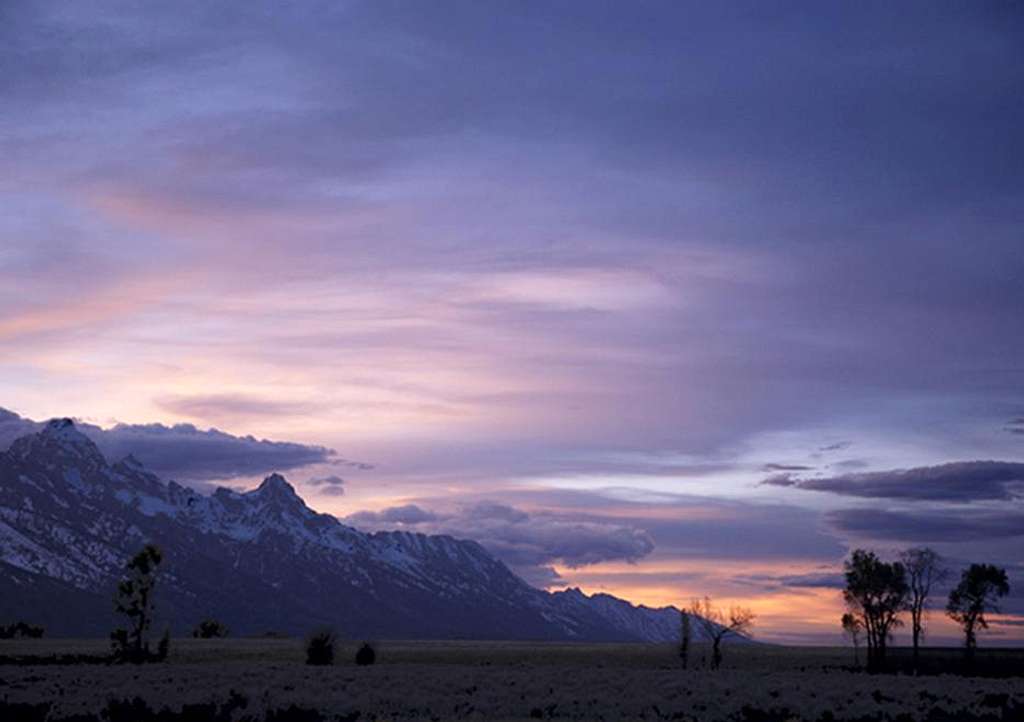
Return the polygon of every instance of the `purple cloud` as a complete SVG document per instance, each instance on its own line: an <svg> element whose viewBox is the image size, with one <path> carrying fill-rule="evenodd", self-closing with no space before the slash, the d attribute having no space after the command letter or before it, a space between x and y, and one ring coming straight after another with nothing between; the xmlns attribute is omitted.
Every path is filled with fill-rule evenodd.
<svg viewBox="0 0 1024 722"><path fill-rule="evenodd" d="M328 475L330 476L312 478L304 482L306 486L316 487L320 494L330 496L341 496L345 494L345 488L346 480L336 475Z"/></svg>
<svg viewBox="0 0 1024 722"><path fill-rule="evenodd" d="M132 455L151 471L163 478L189 482L202 482L260 475L338 461L336 451L320 446L260 439L250 436L236 436L214 429L202 430L190 424L118 424L109 428L103 428L93 424L78 422L79 429L93 441L111 462ZM6 411L0 414L0 450L6 449L14 438L37 431L42 424Z"/></svg>
<svg viewBox="0 0 1024 722"><path fill-rule="evenodd" d="M550 566L556 562L573 569L608 561L636 562L654 551L654 543L646 532L636 527L612 522L578 519L549 514L531 514L506 504L486 500L460 508L456 513L439 514L412 504L387 508L378 512L363 511L347 516L345 521L358 527L374 529L389 529L394 525L413 526L430 533L446 533L475 540L527 579L551 583L560 578Z"/></svg>
<svg viewBox="0 0 1024 722"><path fill-rule="evenodd" d="M346 517L344 521L352 525L365 528L379 527L388 528L396 524L404 526L414 526L436 521L440 518L439 515L413 504L389 507L377 512L369 511L357 512Z"/></svg>
<svg viewBox="0 0 1024 722"><path fill-rule="evenodd" d="M892 511L877 509L842 509L828 512L826 517L829 522L842 532L869 539L916 543L920 542L945 543L1005 539L1024 536L1024 510L1014 509L1003 511L978 510L932 511Z"/></svg>
<svg viewBox="0 0 1024 722"><path fill-rule="evenodd" d="M762 485L789 487L855 497L925 501L936 501L965 503L984 500L1010 501L1024 496L1024 463L991 461L967 461L901 470L859 473L823 478L797 479L788 474L772 477L763 481Z"/></svg>

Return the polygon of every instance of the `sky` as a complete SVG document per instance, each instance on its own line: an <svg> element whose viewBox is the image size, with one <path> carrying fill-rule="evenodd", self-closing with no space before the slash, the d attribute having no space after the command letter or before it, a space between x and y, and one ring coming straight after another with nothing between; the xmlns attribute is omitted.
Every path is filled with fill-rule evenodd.
<svg viewBox="0 0 1024 722"><path fill-rule="evenodd" d="M641 604L683 604L699 594L755 609L758 636L769 641L838 643L839 571L850 549L866 546L888 556L914 544L933 546L957 569L974 560L1006 565L1014 589L982 644L1024 641L1024 126L1024 10L1012 3L399 2L81 2L0 3L0 407L0 443L33 420L69 415L92 425L107 455L132 452L160 474L201 487L255 485L266 472L283 471L311 506L365 529L398 528L474 538L539 587L613 593ZM953 641L956 630L935 613L933 639Z"/></svg>

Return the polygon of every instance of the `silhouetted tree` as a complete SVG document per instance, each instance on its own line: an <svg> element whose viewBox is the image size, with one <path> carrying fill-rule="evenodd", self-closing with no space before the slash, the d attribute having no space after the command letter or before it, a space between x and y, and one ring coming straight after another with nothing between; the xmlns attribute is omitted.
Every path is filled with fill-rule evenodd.
<svg viewBox="0 0 1024 722"><path fill-rule="evenodd" d="M374 664L376 660L376 653L373 647L368 642L364 642L357 651L355 657L355 663L360 666L366 666Z"/></svg>
<svg viewBox="0 0 1024 722"><path fill-rule="evenodd" d="M1010 593L1007 575L1005 570L989 564L971 564L962 574L959 584L950 592L947 607L947 614L961 626L965 635L965 655L969 663L973 660L977 643L977 629L988 629L988 623L984 616L986 612L998 612L997 599Z"/></svg>
<svg viewBox="0 0 1024 722"><path fill-rule="evenodd" d="M207 639L228 637L229 633L229 629L219 621L214 619L205 619L198 624L193 630L192 635L195 638Z"/></svg>
<svg viewBox="0 0 1024 722"><path fill-rule="evenodd" d="M115 600L115 611L128 617L128 628L117 628L111 635L112 646L115 657L123 661L142 662L151 657L147 633L152 622L154 608L153 599L157 569L162 560L162 554L156 546L148 544L128 562L125 576L118 584Z"/></svg>
<svg viewBox="0 0 1024 722"><path fill-rule="evenodd" d="M719 669L722 659L721 644L724 639L731 635L742 635L749 634L755 616L751 610L740 607L731 607L727 615L712 604L711 598L706 596L702 599L698 598L693 601L688 611L697 621L707 637L712 643L712 669Z"/></svg>
<svg viewBox="0 0 1024 722"><path fill-rule="evenodd" d="M166 628L158 643L155 658L159 661L165 661L169 655L170 639L170 633L169 628Z"/></svg>
<svg viewBox="0 0 1024 722"><path fill-rule="evenodd" d="M336 634L331 629L322 629L311 634L306 640L306 663L310 665L330 665L334 663L337 639Z"/></svg>
<svg viewBox="0 0 1024 722"><path fill-rule="evenodd" d="M905 569L900 562L885 563L872 552L857 548L844 564L846 587L842 593L850 611L863 626L866 633L868 669L877 670L884 664L888 642L893 628L903 624L897 615L905 608L909 592Z"/></svg>
<svg viewBox="0 0 1024 722"><path fill-rule="evenodd" d="M681 630L679 651L679 655L681 659L682 667L684 670L688 668L689 653L692 635L692 625L690 615L686 609L680 610L680 624Z"/></svg>
<svg viewBox="0 0 1024 722"><path fill-rule="evenodd" d="M860 636L863 630L862 622L851 612L847 612L842 615L841 622L842 627L845 634L851 641L854 651L855 666L859 668L859 650Z"/></svg>
<svg viewBox="0 0 1024 722"><path fill-rule="evenodd" d="M901 560L906 570L909 589L909 596L907 607L911 614L914 673L918 672L920 642L924 633L923 620L928 610L928 601L934 585L942 582L948 576L948 571L943 567L941 558L934 550L924 547L909 549L902 553Z"/></svg>
<svg viewBox="0 0 1024 722"><path fill-rule="evenodd" d="M45 630L42 626L33 625L23 621L19 621L10 625L0 625L0 639L11 639L19 637L26 638L43 638Z"/></svg>

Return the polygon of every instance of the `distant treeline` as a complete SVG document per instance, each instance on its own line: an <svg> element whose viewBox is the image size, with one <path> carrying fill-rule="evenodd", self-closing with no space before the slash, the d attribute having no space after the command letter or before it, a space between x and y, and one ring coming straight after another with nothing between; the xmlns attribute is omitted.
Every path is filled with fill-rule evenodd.
<svg viewBox="0 0 1024 722"><path fill-rule="evenodd" d="M7 625L0 625L0 639L29 638L43 638L45 631L43 627L30 624L23 621L19 621L15 623Z"/></svg>

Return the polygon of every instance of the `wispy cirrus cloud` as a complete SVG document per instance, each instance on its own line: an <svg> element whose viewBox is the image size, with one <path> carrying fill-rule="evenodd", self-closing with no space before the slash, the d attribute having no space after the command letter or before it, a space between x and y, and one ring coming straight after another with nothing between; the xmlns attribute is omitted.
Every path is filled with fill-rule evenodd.
<svg viewBox="0 0 1024 722"><path fill-rule="evenodd" d="M244 394L202 394L198 395L160 397L155 400L156 405L177 415L205 420L219 420L237 418L248 418L308 415L316 412L320 407L318 403L279 399L270 399Z"/></svg>

